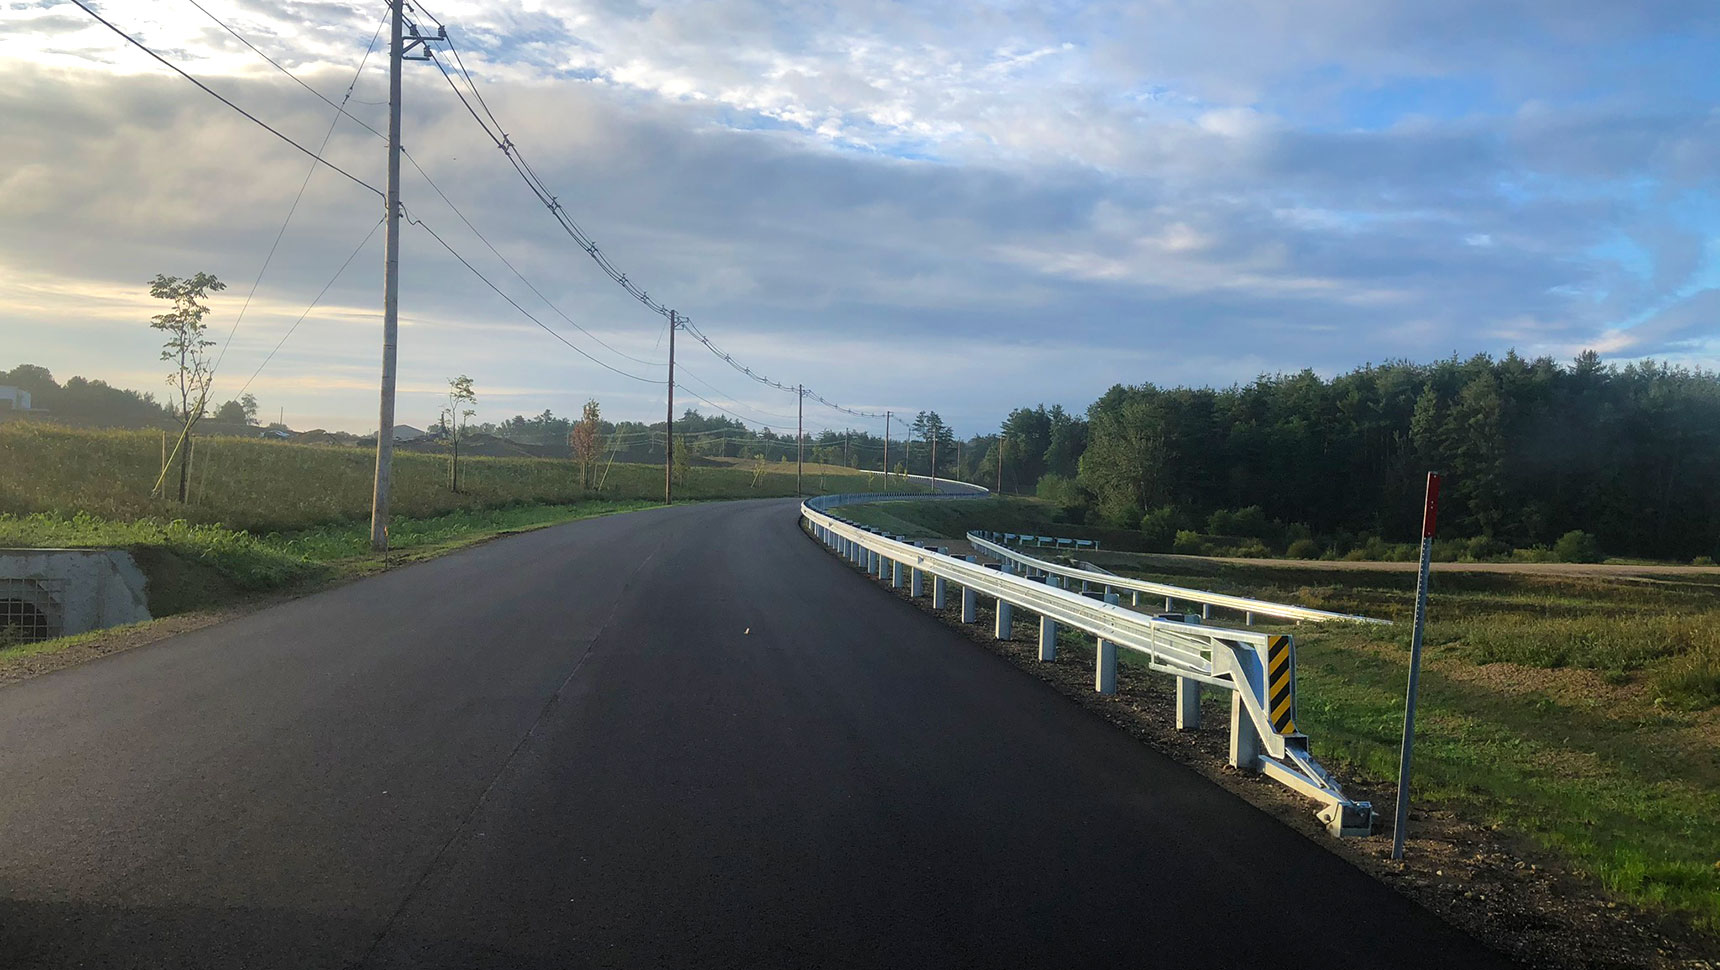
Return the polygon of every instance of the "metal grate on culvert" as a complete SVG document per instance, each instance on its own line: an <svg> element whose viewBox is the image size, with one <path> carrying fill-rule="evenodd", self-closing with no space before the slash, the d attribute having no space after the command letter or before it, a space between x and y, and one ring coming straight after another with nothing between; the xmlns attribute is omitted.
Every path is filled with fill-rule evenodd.
<svg viewBox="0 0 1720 970"><path fill-rule="evenodd" d="M39 642L61 635L61 583L54 580L0 578L0 645Z"/></svg>

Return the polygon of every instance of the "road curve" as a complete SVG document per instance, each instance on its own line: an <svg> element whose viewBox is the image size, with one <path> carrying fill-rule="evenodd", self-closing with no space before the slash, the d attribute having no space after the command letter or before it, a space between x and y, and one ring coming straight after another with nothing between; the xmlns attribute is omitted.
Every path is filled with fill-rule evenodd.
<svg viewBox="0 0 1720 970"><path fill-rule="evenodd" d="M788 501L686 506L590 520L501 540L0 690L0 967L665 967L1210 966L1489 967L1504 961L1304 838L1128 737L859 576L800 533Z"/></svg>

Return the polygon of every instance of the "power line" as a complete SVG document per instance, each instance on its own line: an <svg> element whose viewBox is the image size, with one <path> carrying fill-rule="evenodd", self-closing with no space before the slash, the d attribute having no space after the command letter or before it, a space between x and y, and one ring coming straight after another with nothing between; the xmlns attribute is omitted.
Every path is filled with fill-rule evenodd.
<svg viewBox="0 0 1720 970"><path fill-rule="evenodd" d="M525 158L482 97L454 42L445 36L442 40L453 55L456 67L472 94L470 100L439 57L432 51L427 52L468 112L507 159L534 194L570 236L600 267L606 274L645 306L666 317L671 311L667 306L653 299L608 260L591 237L572 218ZM759 374L716 346L711 339L682 316L681 327L720 359L741 373L762 384L806 396L829 408L858 417L881 419L886 415L847 408L803 387L787 385ZM446 34L446 26L420 3L415 8L436 24L442 34Z"/></svg>
<svg viewBox="0 0 1720 970"><path fill-rule="evenodd" d="M106 19L94 10L83 0L70 0L93 18L128 42L246 118L302 153L368 190L379 197L383 197L383 191L327 160L261 120L211 88Z"/></svg>
<svg viewBox="0 0 1720 970"><path fill-rule="evenodd" d="M374 236L377 229L383 225L385 219L379 219L371 228L359 245L353 250L299 317L280 339L274 347L247 380L236 396L242 396L285 343L318 304L330 289Z"/></svg>
<svg viewBox="0 0 1720 970"><path fill-rule="evenodd" d="M294 198L236 317L211 371L211 380L220 367L235 335L276 252L317 169L317 164L313 161ZM344 112L344 103L352 94L387 19L385 15L379 22L340 105L334 105L338 113L332 118L318 149L319 154L325 150ZM269 62L284 71L279 65L195 0L188 0L198 9Z"/></svg>
<svg viewBox="0 0 1720 970"><path fill-rule="evenodd" d="M425 230L464 266L523 315L557 340L587 359L617 374L643 383L660 384L664 382L623 371L595 357L567 339L557 331L542 322L501 289L449 244L425 222L412 218L408 213L406 221Z"/></svg>
<svg viewBox="0 0 1720 970"><path fill-rule="evenodd" d="M644 359L619 350L582 326L547 297L504 256L449 197L403 145L401 152L435 192L469 230L535 295L566 322L601 346L620 357L648 366L663 367L663 362ZM332 101L195 0L187 0L195 7L265 61L296 84L353 122L385 142L386 136L364 121L346 110L345 105L351 98L357 82L386 18L378 26L359 68L340 103ZM325 147L329 136L324 136Z"/></svg>

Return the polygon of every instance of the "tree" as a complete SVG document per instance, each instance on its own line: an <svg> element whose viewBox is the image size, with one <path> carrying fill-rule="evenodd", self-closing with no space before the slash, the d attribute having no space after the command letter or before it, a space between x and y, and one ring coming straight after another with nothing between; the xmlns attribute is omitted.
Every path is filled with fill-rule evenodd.
<svg viewBox="0 0 1720 970"><path fill-rule="evenodd" d="M451 449L450 491L459 492L458 464L459 446L466 420L476 414L475 405L477 401L472 379L464 374L449 380L448 403L441 413L442 425Z"/></svg>
<svg viewBox="0 0 1720 970"><path fill-rule="evenodd" d="M955 458L955 434L935 411L920 411L911 425L911 432L921 443L920 452L925 455L929 475L942 477L940 470L952 464ZM913 459L912 440L909 444L909 464Z"/></svg>
<svg viewBox="0 0 1720 970"><path fill-rule="evenodd" d="M213 417L217 421L235 424L257 425L258 403L253 395L247 392L238 399L225 402L215 413Z"/></svg>
<svg viewBox="0 0 1720 970"><path fill-rule="evenodd" d="M569 444L574 460L580 466L581 488L589 491L594 488L596 480L596 468L603 444L599 402L589 398L583 407L582 418L569 433Z"/></svg>
<svg viewBox="0 0 1720 970"><path fill-rule="evenodd" d="M172 310L152 317L150 326L167 334L159 359L174 364L174 369L167 378L168 387L176 389L179 399L178 415L185 424L176 449L180 457L179 501L186 501L189 479L189 439L196 423L203 415L213 374L207 351L215 342L206 337L207 326L203 321L210 309L204 302L209 293L224 290L227 286L212 275L200 272L185 279L158 274L150 283L150 295L171 302Z"/></svg>

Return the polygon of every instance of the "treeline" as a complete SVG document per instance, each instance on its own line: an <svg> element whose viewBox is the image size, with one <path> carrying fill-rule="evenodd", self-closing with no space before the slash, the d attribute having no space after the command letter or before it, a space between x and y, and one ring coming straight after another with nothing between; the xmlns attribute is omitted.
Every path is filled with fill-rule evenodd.
<svg viewBox="0 0 1720 970"><path fill-rule="evenodd" d="M1337 554L1364 542L1413 542L1419 530L1424 478L1429 469L1445 472L1440 535L1473 539L1472 552L1553 547L1573 532L1586 533L1607 554L1684 560L1720 554L1720 374L1649 362L1612 367L1587 351L1569 365L1515 355L1367 366L1326 381L1308 370L1223 389L1158 388L1149 384L1112 387L1080 419L1053 408L1016 409L1004 424L1004 490L1037 492L1059 500L1070 518L1114 528L1143 528L1151 544L1169 549L1184 534L1231 522L1233 532Z"/></svg>
<svg viewBox="0 0 1720 970"><path fill-rule="evenodd" d="M8 371L0 370L0 386L20 387L31 395L31 408L56 421L105 428L135 428L176 427L178 423L173 407L158 401L149 393L114 387L103 381L74 376L60 384L47 368L27 363L18 365ZM257 425L257 403L250 394L243 394L239 399L227 401L206 415L210 420L233 425Z"/></svg>
<svg viewBox="0 0 1720 970"><path fill-rule="evenodd" d="M806 435L804 455L807 462L872 471L884 471L887 444L890 471L929 474L932 441L937 441L939 474L953 475L961 446L934 412L926 412L919 418L899 424L895 435L887 443L883 436L858 429L826 429ZM673 423L677 451L695 457L742 458L782 463L795 461L798 449L793 431L780 433L768 428L754 428L737 419L721 415L706 415L690 407ZM578 419L560 416L548 409L533 417L518 415L500 422L471 424L467 431L489 434L541 449L543 454L564 458L571 452L570 437ZM665 422L599 421L603 457L622 462L662 462L665 456ZM904 436L917 434L917 438L904 441Z"/></svg>

